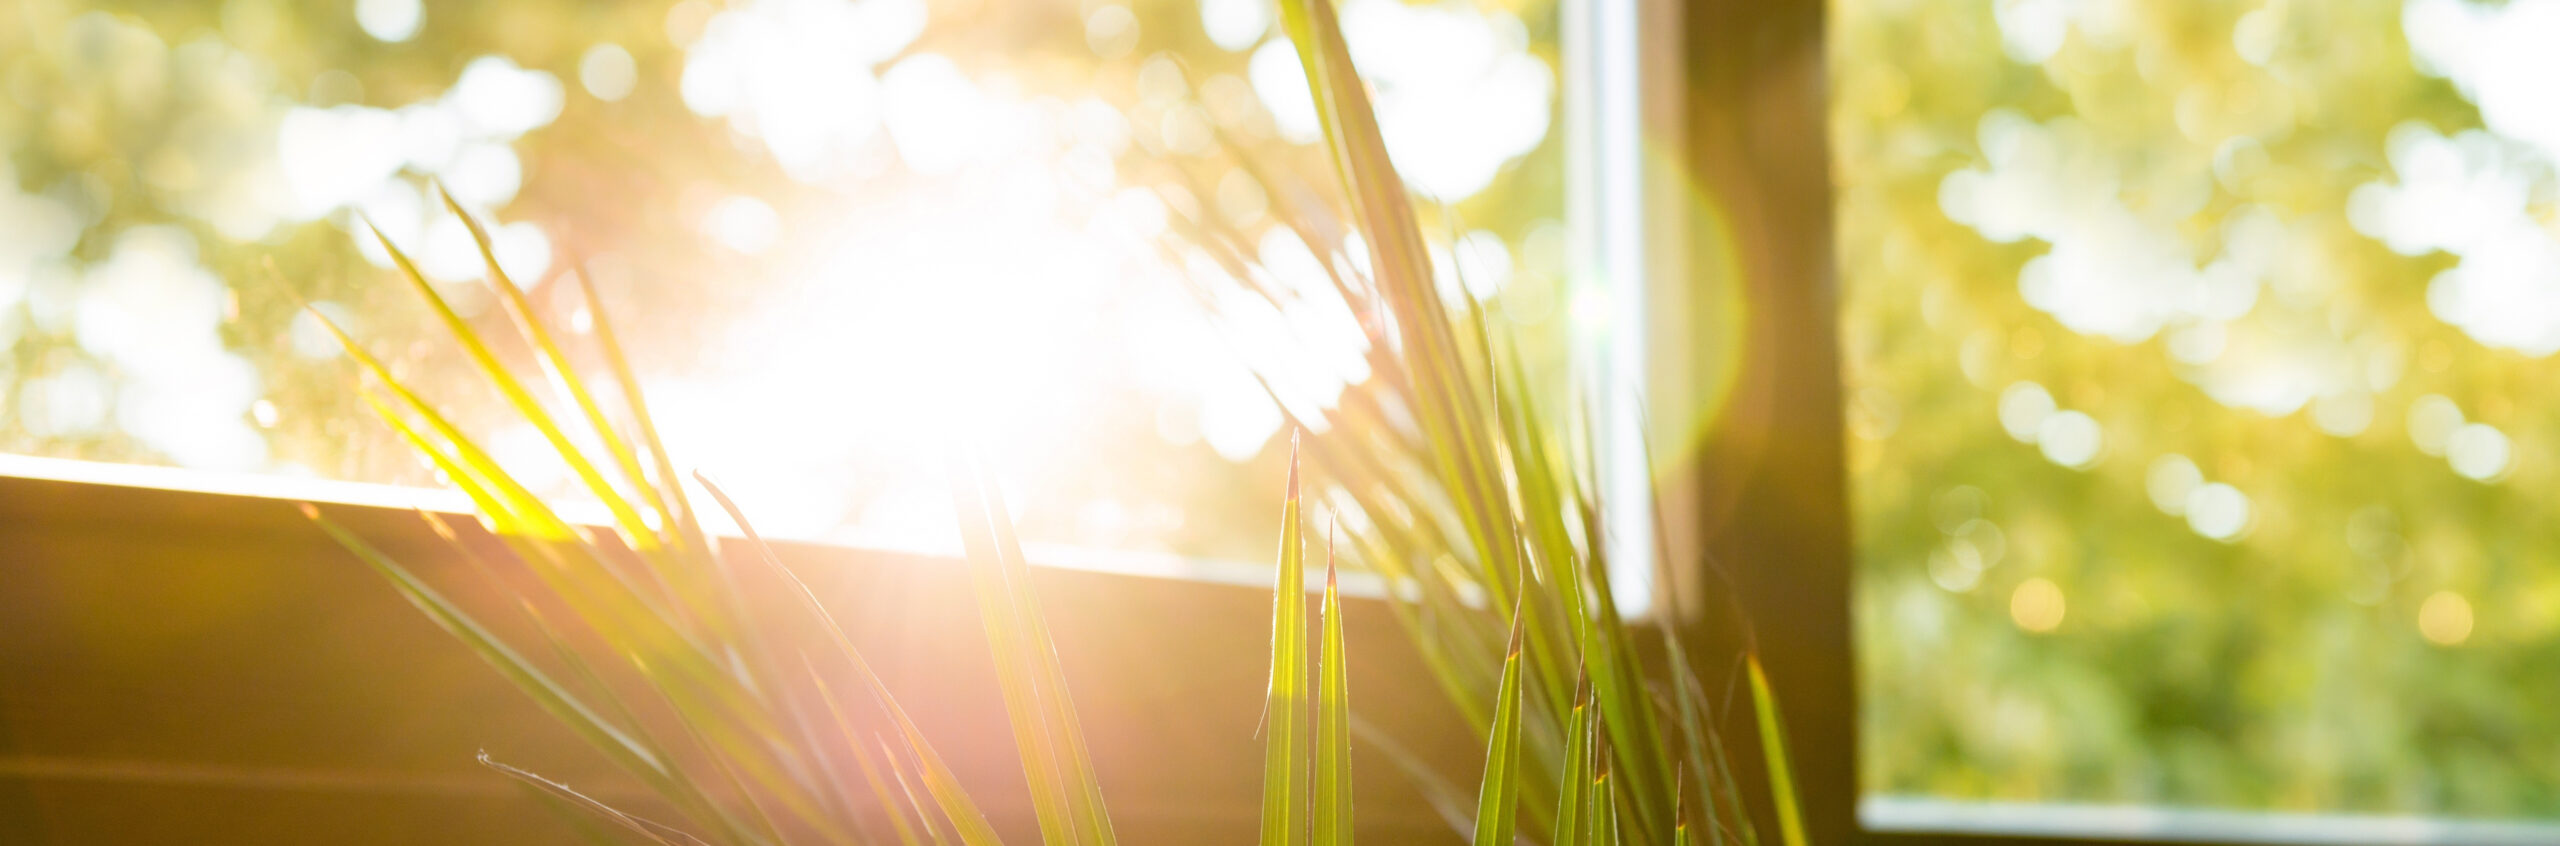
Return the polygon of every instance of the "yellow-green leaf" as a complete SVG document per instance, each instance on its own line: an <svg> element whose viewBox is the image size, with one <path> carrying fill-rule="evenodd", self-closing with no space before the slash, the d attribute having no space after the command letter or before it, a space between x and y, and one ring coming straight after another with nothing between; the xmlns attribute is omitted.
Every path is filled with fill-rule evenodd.
<svg viewBox="0 0 2560 846"><path fill-rule="evenodd" d="M1590 683L1587 674L1577 685L1576 695L1565 728L1567 743L1564 759L1564 769L1558 781L1561 795L1555 821L1551 846L1578 846L1588 840L1587 823L1591 798L1589 787L1592 707Z"/></svg>
<svg viewBox="0 0 2560 846"><path fill-rule="evenodd" d="M1497 694L1483 778L1480 788L1473 843L1477 846L1510 846L1515 836L1522 706L1521 677L1525 630L1523 617L1516 606Z"/></svg>
<svg viewBox="0 0 2560 846"><path fill-rule="evenodd" d="M1282 535L1275 586L1271 660L1263 722L1265 749L1260 843L1264 846L1302 846L1307 763L1305 732L1308 670L1301 502L1297 439L1293 433L1291 461L1282 514Z"/></svg>
<svg viewBox="0 0 2560 846"><path fill-rule="evenodd" d="M1337 575L1329 538L1326 584L1322 599L1323 624L1316 729L1316 757L1313 834L1314 846L1348 846L1353 840L1347 669L1341 606L1336 581Z"/></svg>
<svg viewBox="0 0 2560 846"><path fill-rule="evenodd" d="M1783 723L1775 696L1758 656L1747 655L1748 672L1762 747L1765 753L1771 796L1785 846L1804 846L1807 842L1789 761Z"/></svg>

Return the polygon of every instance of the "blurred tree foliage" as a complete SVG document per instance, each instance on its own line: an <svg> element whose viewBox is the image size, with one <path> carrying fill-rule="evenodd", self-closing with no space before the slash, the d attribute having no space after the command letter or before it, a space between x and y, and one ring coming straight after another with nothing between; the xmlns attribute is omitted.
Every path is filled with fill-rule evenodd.
<svg viewBox="0 0 2560 846"><path fill-rule="evenodd" d="M2554 316L2552 149L2533 122L2560 112L2532 71L2560 21L2525 4L1848 0L1834 4L1831 67L1855 537L1862 780L1871 795L2499 817L2560 815L2560 676L2560 551L2545 513L2560 409L2534 400L2556 373L2542 334ZM2541 86L2542 98L2488 109L2517 85ZM2478 228L2520 245L2507 254L2461 230Z"/></svg>

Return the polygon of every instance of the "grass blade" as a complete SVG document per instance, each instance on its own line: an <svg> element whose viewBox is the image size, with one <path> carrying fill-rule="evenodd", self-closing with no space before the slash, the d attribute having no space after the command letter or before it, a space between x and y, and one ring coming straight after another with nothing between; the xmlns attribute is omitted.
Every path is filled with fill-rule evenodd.
<svg viewBox="0 0 2560 846"><path fill-rule="evenodd" d="M1764 750L1771 794L1784 846L1804 846L1807 842L1790 766L1783 725L1776 699L1757 654L1746 657L1750 685L1762 746Z"/></svg>
<svg viewBox="0 0 2560 846"><path fill-rule="evenodd" d="M1500 681L1497 689L1495 710L1479 797L1473 843L1477 846L1510 846L1515 836L1522 704L1521 676L1525 629L1519 606L1515 605L1514 617Z"/></svg>
<svg viewBox="0 0 2560 846"><path fill-rule="evenodd" d="M445 301L410 260L383 232L368 221L368 226L403 276L457 339L466 354L490 380L510 406L540 433L554 450L615 518L615 524L634 539L653 536L643 519L563 431L536 397L500 362L475 330Z"/></svg>
<svg viewBox="0 0 2560 846"><path fill-rule="evenodd" d="M1691 842L1690 823L1685 796L1685 767L1675 769L1674 793L1675 809L1674 846L1689 846Z"/></svg>
<svg viewBox="0 0 2560 846"><path fill-rule="evenodd" d="M523 289L505 272L494 253L494 246L481 221L465 210L440 181L434 186L447 211L462 221L485 263L488 283L499 292L501 302L525 338L540 356L540 361L555 386L573 400L619 468L625 478L662 517L662 527L672 529L672 516L654 487L649 486L635 451L617 430L574 369L542 320L537 316ZM654 543L657 537L645 534L641 539Z"/></svg>
<svg viewBox="0 0 2560 846"><path fill-rule="evenodd" d="M523 618L538 632L555 657L581 689L603 705L604 715L611 723L628 726L639 747L660 760L675 760L661 741L652 736L644 722L588 658L575 650L530 595L516 596ZM680 769L672 769L667 779L656 784L676 806L690 816L716 828L731 842L755 842L760 838ZM422 509L416 513L456 556L464 560L485 580L493 584L503 583L494 564L464 543L458 534L442 516ZM559 798L543 793L545 800L559 804ZM400 431L414 440L415 433L404 428ZM768 830L764 839L778 839ZM419 449L431 451L431 447L420 444Z"/></svg>
<svg viewBox="0 0 2560 846"><path fill-rule="evenodd" d="M1347 670L1341 605L1336 584L1336 570L1329 536L1326 584L1322 600L1323 625L1316 730L1316 756L1313 835L1314 846L1349 846L1353 836Z"/></svg>
<svg viewBox="0 0 2560 846"><path fill-rule="evenodd" d="M1619 843L1618 804L1613 774L1615 757L1607 745L1594 744L1594 776L1590 787L1592 803L1590 816L1591 822L1589 846L1615 846Z"/></svg>
<svg viewBox="0 0 2560 846"><path fill-rule="evenodd" d="M323 515L315 507L305 503L303 513L342 546L389 579L404 597L534 698L538 704L591 743L643 778L663 779L669 776L667 764L619 727L601 717L569 691L406 568Z"/></svg>
<svg viewBox="0 0 2560 846"><path fill-rule="evenodd" d="M1089 765L1079 768L1082 742L1064 731L1075 723L1034 598L1029 595L1028 575L1015 550L1010 521L984 474L971 462L955 460L954 495L973 584L1005 704L1046 844L1106 844L1112 841L1107 822L1102 821Z"/></svg>
<svg viewBox="0 0 2560 846"><path fill-rule="evenodd" d="M686 547L711 556L712 548L686 495L679 475L656 427L637 378L623 350L601 298L588 274L581 268L574 275L579 285L599 348L621 392L640 445L646 448L656 473L657 502L670 510L670 529ZM722 560L712 554L715 567Z"/></svg>
<svg viewBox="0 0 2560 846"><path fill-rule="evenodd" d="M813 664L807 664L806 668L815 688L827 710L834 718L842 743L851 750L860 772L878 805L889 820L902 846L921 846L922 842L917 835L909 817L909 803L899 803L872 750L864 743L851 718Z"/></svg>
<svg viewBox="0 0 2560 846"><path fill-rule="evenodd" d="M524 796L540 804L574 833L579 840L591 846L625 846L632 841L620 832L620 827L609 828L592 812L552 793L519 781L515 786Z"/></svg>
<svg viewBox="0 0 2560 846"><path fill-rule="evenodd" d="M659 519L655 532L645 527L627 507L613 511L618 524L686 613L726 633L731 627L722 614L736 610L719 607L702 568L684 567L665 554L664 549L700 539L700 531L683 532L668 499L682 495L674 476L662 465L659 485L652 485L635 449L613 423L519 285L502 269L485 226L438 183L435 188L445 208L463 223L486 267L486 278L557 391L570 397L623 477ZM629 384L629 367L594 297L593 287L581 269L577 275L610 364L637 404L636 387ZM611 510L620 502L616 492L581 454L563 451L562 456L579 475ZM519 391L507 394L525 418L552 439L555 448L566 449L555 424L543 416L539 405L523 405ZM505 390L508 377L484 356L474 355ZM654 447L655 435L643 414L639 421ZM478 339L465 335L466 350L479 347ZM435 294L419 280L414 280L432 302ZM467 333L460 324L447 320L457 333ZM450 313L439 300L435 303L440 315Z"/></svg>
<svg viewBox="0 0 2560 846"><path fill-rule="evenodd" d="M457 427L392 375L391 370L317 308L304 308L340 344L343 351L422 421L440 438L454 446L461 473L449 473L456 484L468 487L476 483L489 489L495 502L482 505L483 513L498 524L502 533L546 540L574 540L577 536L575 530L497 466L493 458L477 448ZM398 420L396 415L385 413L385 420Z"/></svg>
<svg viewBox="0 0 2560 846"><path fill-rule="evenodd" d="M1056 747L1053 754L1058 763L1062 787L1067 791L1069 819L1081 843L1109 846L1117 842L1055 644L1032 586L1030 570L1001 492L991 476L980 470L975 475L988 509L988 526L995 542L1016 626L1023 635L1020 641L1038 713Z"/></svg>
<svg viewBox="0 0 2560 846"><path fill-rule="evenodd" d="M1403 336L1406 363L1428 451L1489 576L1483 584L1498 604L1507 605L1516 566L1505 497L1499 493L1474 382L1433 279L1432 265L1404 184L1390 159L1366 91L1358 77L1330 0L1285 0L1280 5L1284 25L1296 47L1352 209L1371 252L1371 266Z"/></svg>
<svg viewBox="0 0 2560 846"><path fill-rule="evenodd" d="M688 730L698 727L718 736L728 750L770 736L770 715L756 710L747 694L728 684L730 678L715 668L638 593L582 545L511 534L501 522L500 539L527 561L536 562L533 571L568 603L582 621L635 655L651 655L663 660L634 660L637 667L684 717ZM504 505L482 479L486 473L505 478L499 469L474 470L430 441L368 391L365 396L393 429L455 480L484 512L494 514ZM755 756L741 762L770 782L779 778L773 764ZM675 772L660 772L661 786L672 791L692 790ZM448 439L458 454L474 454L469 442ZM684 682L663 674L670 669L684 671ZM394 587L407 588L397 577Z"/></svg>
<svg viewBox="0 0 2560 846"><path fill-rule="evenodd" d="M1260 843L1264 846L1302 846L1307 768L1305 734L1308 671L1300 477L1297 437L1293 432L1291 462L1283 507L1281 544L1275 586L1270 670L1263 721L1265 748Z"/></svg>
<svg viewBox="0 0 2560 846"><path fill-rule="evenodd" d="M945 836L943 826L936 824L936 816L928 810L929 806L919 798L912 785L915 779L911 778L903 760L889 745L887 739L879 739L880 749L890 768L890 776L897 786L908 807L921 823L929 840L937 846L943 846L951 842L953 838Z"/></svg>
<svg viewBox="0 0 2560 846"><path fill-rule="evenodd" d="M911 748L922 750L920 780L953 827L955 835L964 846L1002 846L1001 839L962 786L914 725L901 717L897 725Z"/></svg>
<svg viewBox="0 0 2560 846"><path fill-rule="evenodd" d="M825 629L876 705L887 715L920 765L919 779L953 827L959 840L968 846L1000 846L1000 842L984 814L950 770L936 750L913 723L841 627L808 586L782 564L777 554L753 527L732 499L707 478L697 473L696 479L733 521L766 566L788 585ZM892 756L893 772L903 772L902 762Z"/></svg>
<svg viewBox="0 0 2560 846"><path fill-rule="evenodd" d="M1566 724L1567 747L1564 756L1565 767L1559 781L1561 797L1554 823L1552 846L1579 846L1587 840L1586 824L1591 803L1589 758L1591 751L1591 688L1587 674L1577 685L1576 697Z"/></svg>
<svg viewBox="0 0 2560 846"><path fill-rule="evenodd" d="M495 761L484 751L476 756L479 763L533 788L542 795L615 824L661 846L710 846L704 841L680 830L623 812L559 783L522 769Z"/></svg>

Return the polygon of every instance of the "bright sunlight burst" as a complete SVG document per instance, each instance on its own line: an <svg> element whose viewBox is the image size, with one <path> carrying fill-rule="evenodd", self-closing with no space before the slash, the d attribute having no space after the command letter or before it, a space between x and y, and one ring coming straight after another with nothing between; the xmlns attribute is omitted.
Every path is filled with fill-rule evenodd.
<svg viewBox="0 0 2560 846"><path fill-rule="evenodd" d="M1305 84L1287 39L1258 5L1218 0L1112 4L1072 31L983 19L974 0L756 0L627 7L606 26L529 11L502 50L468 33L485 22L413 0L370 0L308 11L233 0L210 30L182 20L40 4L11 35L11 128L48 114L0 188L0 293L29 309L10 336L45 353L0 376L20 394L2 449L37 455L402 484L434 480L380 433L342 431L344 363L256 265L270 254L288 277L324 280L316 305L431 379L461 375L414 343L429 325L390 293L391 257L365 230L377 226L474 321L502 319L473 281L481 264L461 223L438 210L430 182L491 217L498 261L550 309L579 308L557 279L579 267L635 316L628 342L675 451L725 479L774 534L913 547L948 543L937 444L964 439L991 452L1035 541L1258 558L1269 487L1233 483L1271 465L1286 409L1310 419L1368 376L1357 318L1322 303L1221 302L1236 327L1211 326L1191 290L1236 270L1180 240L1185 221L1207 208L1236 220L1261 270L1310 295L1328 290L1327 262L1278 221L1310 195L1247 176L1236 151L1286 174L1320 161ZM1387 141L1413 181L1459 229L1435 250L1528 331L1542 332L1564 268L1550 242L1563 208L1555 173L1554 7L1356 0L1343 6L1353 49L1378 85ZM461 408L547 492L574 493L539 436L482 408ZM292 51L286 27L342 28L406 50L365 59ZM106 122L172 116L187 132L115 134ZM142 184L122 188L110 175L123 160L149 163ZM34 86L45 74L82 74L81 85Z"/></svg>

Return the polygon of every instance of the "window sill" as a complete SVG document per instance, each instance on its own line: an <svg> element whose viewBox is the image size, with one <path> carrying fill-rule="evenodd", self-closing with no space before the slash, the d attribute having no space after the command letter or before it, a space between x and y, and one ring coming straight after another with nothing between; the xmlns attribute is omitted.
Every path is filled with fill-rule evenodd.
<svg viewBox="0 0 2560 846"><path fill-rule="evenodd" d="M11 458L0 481L0 618L11 622L0 642L0 832L33 832L35 842L488 842L489 817L522 822L510 843L568 834L472 761L476 751L613 795L630 785L302 517L295 503L322 498L335 518L406 560L465 604L490 600L408 510L433 503L434 491L318 483L214 492L207 476L181 490L182 470L81 467ZM1221 579L1195 563L1105 561L1036 568L1035 577L1116 817L1133 842L1243 842L1257 823L1260 769L1255 731L1264 694L1271 600L1267 577ZM964 780L981 787L1000 823L1029 831L1015 758L963 566L942 556L780 542L782 557L817 590ZM1345 617L1356 653L1350 683L1367 718L1445 773L1473 773L1481 753L1377 599L1355 599ZM1447 830L1389 759L1358 753L1362 828L1397 843ZM153 820L187 820L183 834L154 826Z"/></svg>

